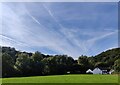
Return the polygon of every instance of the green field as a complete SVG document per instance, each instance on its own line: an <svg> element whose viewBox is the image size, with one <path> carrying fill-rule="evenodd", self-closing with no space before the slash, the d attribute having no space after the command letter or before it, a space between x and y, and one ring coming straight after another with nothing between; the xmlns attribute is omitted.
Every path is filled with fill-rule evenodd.
<svg viewBox="0 0 120 85"><path fill-rule="evenodd" d="M118 76L116 75L56 75L52 76L41 76L27 77L13 78L4 78L2 79L2 83L118 83Z"/></svg>

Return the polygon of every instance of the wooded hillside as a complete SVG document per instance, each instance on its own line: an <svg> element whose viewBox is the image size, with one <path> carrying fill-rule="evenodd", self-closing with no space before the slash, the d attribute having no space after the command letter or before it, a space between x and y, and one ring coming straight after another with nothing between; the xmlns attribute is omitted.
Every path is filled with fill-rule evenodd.
<svg viewBox="0 0 120 85"><path fill-rule="evenodd" d="M108 69L113 69L117 72L120 72L120 48L116 48L109 50L106 51L99 54L98 55L89 57L84 55L79 56L78 60L74 60L71 56L63 55L45 55L40 52L36 51L35 53L31 53L25 52L16 51L15 48L7 47L0 47L0 49L2 52L2 77L6 77L21 76L33 76L38 75L36 76L45 75L53 75L66 74L68 72L76 74L77 73L85 73L87 69L94 69L96 67Z"/></svg>

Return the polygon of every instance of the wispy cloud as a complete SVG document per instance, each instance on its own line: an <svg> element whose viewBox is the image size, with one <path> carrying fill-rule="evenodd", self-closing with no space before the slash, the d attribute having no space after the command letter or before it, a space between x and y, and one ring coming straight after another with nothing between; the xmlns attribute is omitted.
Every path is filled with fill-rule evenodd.
<svg viewBox="0 0 120 85"><path fill-rule="evenodd" d="M49 14L53 19L53 21L54 19L56 23L57 21L57 24L61 27L59 28L63 28L63 27L56 18L49 8L44 4L42 4L45 9L46 9Z"/></svg>
<svg viewBox="0 0 120 85"><path fill-rule="evenodd" d="M97 28L101 28L99 31L96 27L96 29L90 29L90 27L85 26L86 29L82 29L85 27L83 26L78 24L74 24L75 22L74 20L73 21L73 23L71 20L74 19L77 20L78 20L76 23L84 21L84 23L88 24L90 24L86 22L93 18L92 17L83 17L86 16L84 13L79 14L79 11L83 11L85 9L90 10L88 9L92 10L94 7L91 8L84 8L79 10L79 7L76 7L76 3L74 3L72 4L72 8L68 9L69 7L68 5L64 3L58 4L59 11L58 9L57 11L56 3L52 3L49 5L45 3L26 3L4 3L2 7L4 9L2 13L3 21L3 25L2 23L3 28L3 32L0 36L0 39L3 39L3 43L0 42L1 45L7 45L16 47L17 49L29 51L34 51L39 48L44 50L44 53L48 54L51 52L47 51L48 49L54 52L52 54L56 53L59 54L67 54L74 57L75 58L82 54L89 54L90 50L93 46L97 47L98 43L96 42L101 42L102 44L102 41L111 36L115 36L116 32L117 34L117 30L115 31L114 32L113 27L109 28L110 27L106 28L104 25ZM68 13L73 12L77 9L76 13L66 14L65 15L66 9ZM78 19L76 18L76 15L84 18L80 19L82 18ZM72 27L68 27L68 23L72 22L71 26ZM92 20L97 20L96 18L98 15ZM112 30L103 30L105 29L110 29ZM63 7L60 7L60 5L63 5ZM71 21L68 21L66 23L66 20L69 20ZM43 52L43 50L38 50L42 52ZM34 7L39 8L39 10ZM59 17L64 17L64 19L62 18ZM93 55L92 53L89 55ZM77 6L79 6L78 3ZM63 15L60 14L63 13ZM112 38L113 40L115 39L113 38ZM85 4L84 2L83 5ZM91 19L86 19L89 18Z"/></svg>

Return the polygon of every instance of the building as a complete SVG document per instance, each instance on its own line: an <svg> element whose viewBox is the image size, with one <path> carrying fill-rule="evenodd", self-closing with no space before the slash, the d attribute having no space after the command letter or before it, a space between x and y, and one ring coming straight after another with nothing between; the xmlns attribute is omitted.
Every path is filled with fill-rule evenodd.
<svg viewBox="0 0 120 85"><path fill-rule="evenodd" d="M102 70L102 74L108 74L110 73L106 70Z"/></svg>
<svg viewBox="0 0 120 85"><path fill-rule="evenodd" d="M90 69L89 69L85 72L88 74L93 74L93 71Z"/></svg>
<svg viewBox="0 0 120 85"><path fill-rule="evenodd" d="M93 71L93 74L102 74L102 70L97 67L97 69L96 67Z"/></svg>
<svg viewBox="0 0 120 85"><path fill-rule="evenodd" d="M105 68L97 68L99 67L96 68L92 71L93 70L89 69L85 72L88 74L111 74L115 71L111 69L112 70Z"/></svg>

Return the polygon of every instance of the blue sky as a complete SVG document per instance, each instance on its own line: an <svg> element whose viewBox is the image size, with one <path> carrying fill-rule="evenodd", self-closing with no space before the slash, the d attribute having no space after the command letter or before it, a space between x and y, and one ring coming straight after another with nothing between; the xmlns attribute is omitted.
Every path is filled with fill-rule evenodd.
<svg viewBox="0 0 120 85"><path fill-rule="evenodd" d="M90 56L95 55L101 52L111 48L118 47L118 9L117 2L112 3L86 2L56 2L58 3L52 2L48 2L44 3L40 2L34 3L36 2L19 3L15 2L13 3L2 3L1 6L2 11L1 11L0 15L2 19L2 32L0 35L0 39L3 39L0 43L0 45L5 46L10 46L22 51L34 52L38 50L39 51L45 54L66 54L73 57L74 58L78 58L78 56L82 55L86 55Z"/></svg>

